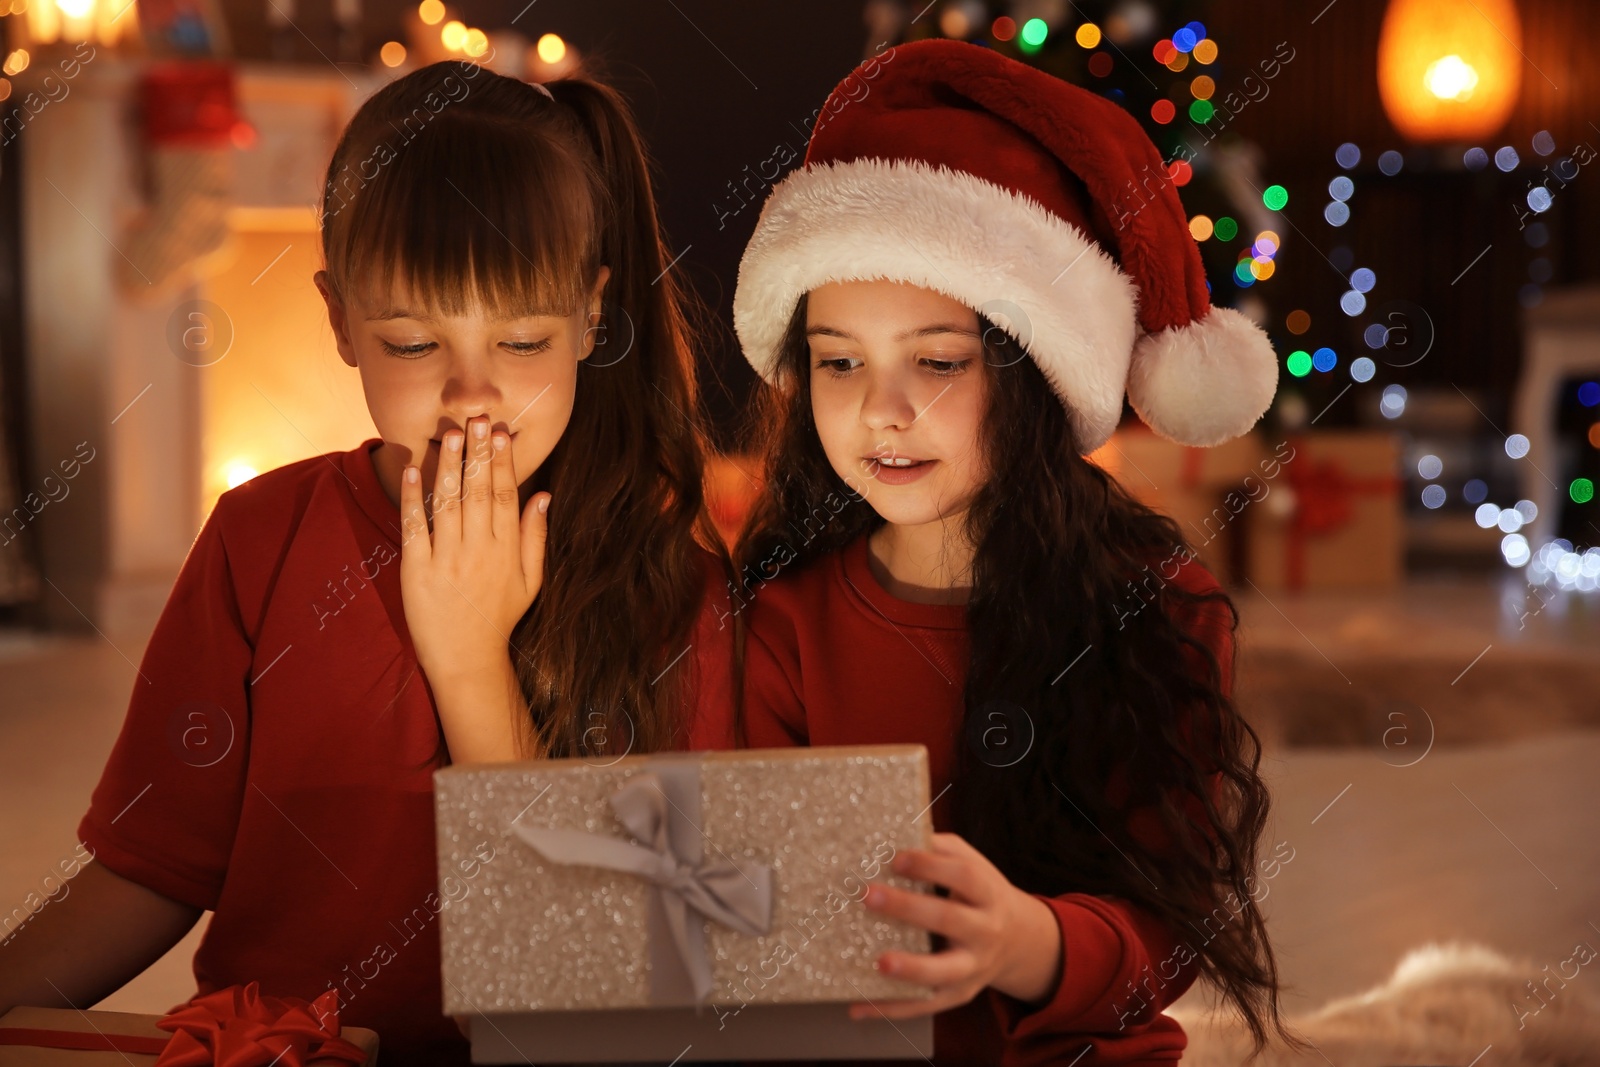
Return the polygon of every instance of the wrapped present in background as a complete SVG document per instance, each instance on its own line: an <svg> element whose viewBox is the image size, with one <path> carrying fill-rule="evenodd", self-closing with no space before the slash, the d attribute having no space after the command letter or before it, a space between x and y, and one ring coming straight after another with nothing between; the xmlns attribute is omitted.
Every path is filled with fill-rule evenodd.
<svg viewBox="0 0 1600 1067"><path fill-rule="evenodd" d="M170 1011L166 1016L17 1006L0 1019L0 1065L7 1067L206 1067L214 1063L231 1067L317 1067L373 1065L377 1061L378 1035L369 1029L339 1026L336 990L329 990L314 1001L263 996L254 982L244 986L232 986L194 999Z"/></svg>
<svg viewBox="0 0 1600 1067"><path fill-rule="evenodd" d="M1282 462L1281 489L1248 516L1248 573L1263 591L1384 587L1398 584L1403 570L1404 530L1400 491L1400 440L1388 431L1350 430L1291 435L1288 440L1294 454Z"/></svg>
<svg viewBox="0 0 1600 1067"><path fill-rule="evenodd" d="M524 1049L546 1061L589 1062L688 1060L931 1057L932 1019L852 1021L846 1006L857 1001L927 997L929 989L879 974L874 963L884 950L929 951L928 933L869 913L860 902L873 879L916 889L919 884L892 874L888 865L898 850L926 847L931 829L927 751L917 744L669 754L449 767L435 773L445 1014L469 1016L474 1063L522 1062ZM476 892L452 893L449 886L468 865Z"/></svg>
<svg viewBox="0 0 1600 1067"><path fill-rule="evenodd" d="M1132 419L1115 432L1110 440L1087 458L1110 473L1139 501L1172 517L1206 568L1224 584L1241 581L1244 573L1244 540L1240 517L1244 511L1258 506L1272 491L1277 472L1275 452L1256 431L1209 448L1180 445L1156 435L1141 422Z"/></svg>

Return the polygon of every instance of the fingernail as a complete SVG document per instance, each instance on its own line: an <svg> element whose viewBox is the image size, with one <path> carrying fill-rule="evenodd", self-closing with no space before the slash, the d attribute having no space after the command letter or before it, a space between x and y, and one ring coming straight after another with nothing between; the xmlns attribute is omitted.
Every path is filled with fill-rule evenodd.
<svg viewBox="0 0 1600 1067"><path fill-rule="evenodd" d="M550 501L550 497L541 497L537 503L536 506L539 512L543 514L547 513Z"/></svg>
<svg viewBox="0 0 1600 1067"><path fill-rule="evenodd" d="M493 446L496 451L501 451L506 447L507 439L504 435L497 434L493 439Z"/></svg>
<svg viewBox="0 0 1600 1067"><path fill-rule="evenodd" d="M453 431L446 434L445 439L445 443L447 448L452 451L456 451L461 448L464 437L462 434Z"/></svg>
<svg viewBox="0 0 1600 1067"><path fill-rule="evenodd" d="M419 481L420 475L418 469L413 466L407 466L404 471L404 478L409 483L415 483Z"/></svg>
<svg viewBox="0 0 1600 1067"><path fill-rule="evenodd" d="M478 421L473 424L473 432L475 437L481 439L485 437L489 429L487 420Z"/></svg>

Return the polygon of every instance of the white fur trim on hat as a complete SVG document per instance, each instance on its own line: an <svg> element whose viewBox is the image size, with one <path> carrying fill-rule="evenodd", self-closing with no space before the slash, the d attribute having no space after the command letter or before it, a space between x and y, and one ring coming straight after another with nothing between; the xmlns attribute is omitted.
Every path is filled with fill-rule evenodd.
<svg viewBox="0 0 1600 1067"><path fill-rule="evenodd" d="M1245 315L1235 309L1212 307L1206 316L1187 325L1145 335L1135 348L1127 384L1128 398L1137 415L1159 435L1183 444L1207 447L1238 437L1251 429L1272 403L1278 380L1278 362L1267 335Z"/></svg>
<svg viewBox="0 0 1600 1067"><path fill-rule="evenodd" d="M1068 411L1079 452L1089 453L1109 439L1120 419L1138 325L1136 285L1094 240L1030 198L965 173L917 162L865 159L844 163L812 165L792 173L771 193L742 259L734 302L734 324L747 358L764 379L775 380L781 343L801 296L828 282L889 279L937 291L988 317L1026 347ZM1169 375L1156 375L1154 385L1163 386Z"/></svg>

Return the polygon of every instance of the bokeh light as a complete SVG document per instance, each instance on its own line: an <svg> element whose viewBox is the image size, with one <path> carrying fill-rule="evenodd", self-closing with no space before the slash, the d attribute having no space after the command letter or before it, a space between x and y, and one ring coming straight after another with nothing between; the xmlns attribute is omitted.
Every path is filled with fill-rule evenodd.
<svg viewBox="0 0 1600 1067"><path fill-rule="evenodd" d="M567 48L563 39L555 33L546 33L539 38L536 45L536 53L542 62L553 65L562 61L566 54Z"/></svg>
<svg viewBox="0 0 1600 1067"><path fill-rule="evenodd" d="M1385 387L1382 393L1380 401L1380 411L1383 416L1390 419L1399 418L1404 412L1408 397L1407 390L1402 386L1395 383Z"/></svg>

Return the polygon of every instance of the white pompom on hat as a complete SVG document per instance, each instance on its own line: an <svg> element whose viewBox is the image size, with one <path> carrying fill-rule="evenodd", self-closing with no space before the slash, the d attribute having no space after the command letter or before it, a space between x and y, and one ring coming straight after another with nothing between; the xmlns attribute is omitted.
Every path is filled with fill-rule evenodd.
<svg viewBox="0 0 1600 1067"><path fill-rule="evenodd" d="M1087 454L1107 442L1121 417L1124 392L1140 418L1162 437L1198 447L1217 444L1246 433L1269 407L1277 385L1277 359L1265 333L1238 311L1211 307L1200 256L1166 165L1136 120L1111 101L978 45L933 39L899 46L862 65L838 86L819 115L803 166L774 187L741 261L733 320L747 359L765 379L776 381L781 343L801 296L828 282L889 279L938 291L986 316L1025 346L1069 412L1078 450Z"/></svg>

